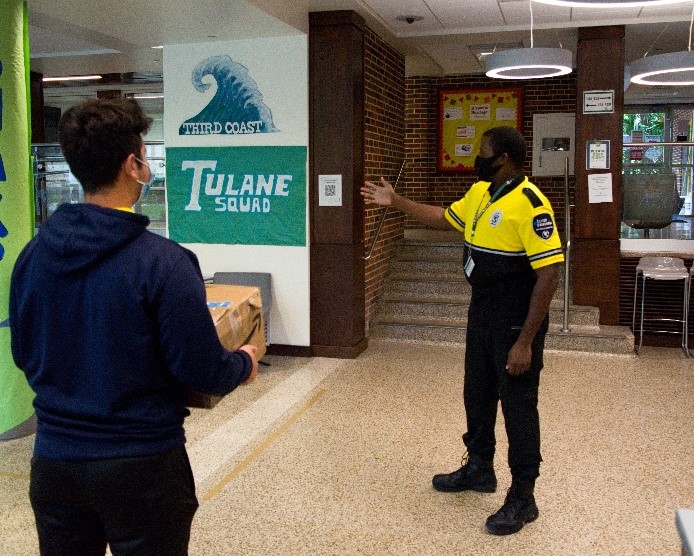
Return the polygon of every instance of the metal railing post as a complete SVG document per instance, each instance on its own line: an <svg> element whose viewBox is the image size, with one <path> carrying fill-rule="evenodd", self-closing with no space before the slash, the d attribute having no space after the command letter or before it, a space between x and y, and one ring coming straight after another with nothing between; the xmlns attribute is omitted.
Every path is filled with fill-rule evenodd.
<svg viewBox="0 0 694 556"><path fill-rule="evenodd" d="M371 246L367 255L362 258L365 260L369 260L372 255L386 217L389 208L390 207L386 206L380 221L379 225L372 241ZM393 189L395 189L400 179L406 163L406 159L404 159L402 163L396 179L393 185Z"/></svg>
<svg viewBox="0 0 694 556"><path fill-rule="evenodd" d="M570 271L571 241L571 227L570 210L569 187L569 160L568 156L565 160L564 182L565 188L565 233L566 237L565 246L565 265L564 288L564 309L562 333L566 334L569 333L569 303L570 281L569 275Z"/></svg>

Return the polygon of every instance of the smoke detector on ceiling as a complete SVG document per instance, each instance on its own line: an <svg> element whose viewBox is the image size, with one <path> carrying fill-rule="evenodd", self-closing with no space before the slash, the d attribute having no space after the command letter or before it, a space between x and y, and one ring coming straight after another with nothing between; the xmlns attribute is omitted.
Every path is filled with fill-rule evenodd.
<svg viewBox="0 0 694 556"><path fill-rule="evenodd" d="M423 20L424 18L423 16L415 15L401 15L396 17L396 20L401 21L403 21L409 24L413 24L415 22Z"/></svg>

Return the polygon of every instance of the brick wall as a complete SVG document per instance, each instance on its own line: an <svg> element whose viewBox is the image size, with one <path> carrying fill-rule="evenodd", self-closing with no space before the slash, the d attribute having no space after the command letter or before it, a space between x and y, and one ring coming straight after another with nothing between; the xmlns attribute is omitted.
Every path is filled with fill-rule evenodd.
<svg viewBox="0 0 694 556"><path fill-rule="evenodd" d="M365 33L364 57L365 120L364 131L364 173L367 180L378 180L382 176L394 184L404 157L405 95L405 58L388 45L368 28ZM389 210L384 221L371 257L366 262L365 303L367 330L373 316L377 299L382 287L395 244L403 235L404 218L401 213ZM385 209L374 205L365 205L365 253L368 254Z"/></svg>
<svg viewBox="0 0 694 556"><path fill-rule="evenodd" d="M436 163L438 134L438 93L440 89L478 89L500 87L521 88L523 92L522 105L522 120L523 132L529 147L525 170L529 176L532 168L532 130L533 114L559 112L574 113L576 109L576 73L564 77L536 80L492 80L483 75L432 77L412 77L406 79L406 119L405 148L407 159L406 183L402 190L408 197L416 201L444 207L462 197L476 179L473 174L437 173ZM544 177L533 180L549 199L553 206L558 226L563 230L565 205L563 177ZM422 225L407 217L406 228L421 228ZM571 182L569 190L574 190Z"/></svg>
<svg viewBox="0 0 694 556"><path fill-rule="evenodd" d="M438 93L441 88L467 88L514 87L523 89L523 132L529 147L526 173L530 175L532 167L532 114L557 112L576 113L576 73L557 78L525 81L492 80L483 75L432 77L404 77L404 58L368 29L365 36L365 174L368 179L379 179L381 175L393 183L405 156L406 166L397 188L399 193L415 201L444 207L463 196L475 179L472 174L439 173L436 168L438 109ZM373 317L396 243L403 235L404 228L422 228L421 224L398 213L388 212L372 256L366 263L366 315L367 329ZM533 179L553 205L558 226L563 237L565 218L564 177L544 177ZM385 209L367 206L365 212L365 246L367 255ZM573 204L573 178L570 178L571 203Z"/></svg>

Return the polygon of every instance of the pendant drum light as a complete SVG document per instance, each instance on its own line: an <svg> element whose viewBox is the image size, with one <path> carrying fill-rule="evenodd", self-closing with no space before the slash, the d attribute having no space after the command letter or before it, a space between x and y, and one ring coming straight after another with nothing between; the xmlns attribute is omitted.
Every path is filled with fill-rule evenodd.
<svg viewBox="0 0 694 556"><path fill-rule="evenodd" d="M530 4L531 28L531 48L504 50L490 54L486 59L486 75L493 78L506 79L534 79L561 76L572 72L572 55L570 51L560 48L533 48L533 25L532 0Z"/></svg>
<svg viewBox="0 0 694 556"><path fill-rule="evenodd" d="M630 81L634 83L646 85L685 86L694 85L694 53L691 49L692 35L692 26L694 22L694 6L690 20L689 43L688 50L684 51L644 57L633 62L629 67Z"/></svg>

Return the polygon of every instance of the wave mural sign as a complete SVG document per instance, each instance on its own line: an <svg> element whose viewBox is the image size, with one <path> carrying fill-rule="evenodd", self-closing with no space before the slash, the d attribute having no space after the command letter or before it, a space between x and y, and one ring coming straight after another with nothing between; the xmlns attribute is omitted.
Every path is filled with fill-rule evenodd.
<svg viewBox="0 0 694 556"><path fill-rule="evenodd" d="M250 147L166 148L169 237L176 242L187 243L306 246L306 176L307 148L302 146Z"/></svg>
<svg viewBox="0 0 694 556"><path fill-rule="evenodd" d="M179 129L179 135L240 134L268 133L278 131L273 123L272 112L264 103L262 94L246 67L234 61L227 55L220 55L205 59L196 66L192 75L192 84L196 91L204 94L212 85L202 79L209 75L217 85L217 90L212 100L198 114L182 123Z"/></svg>

